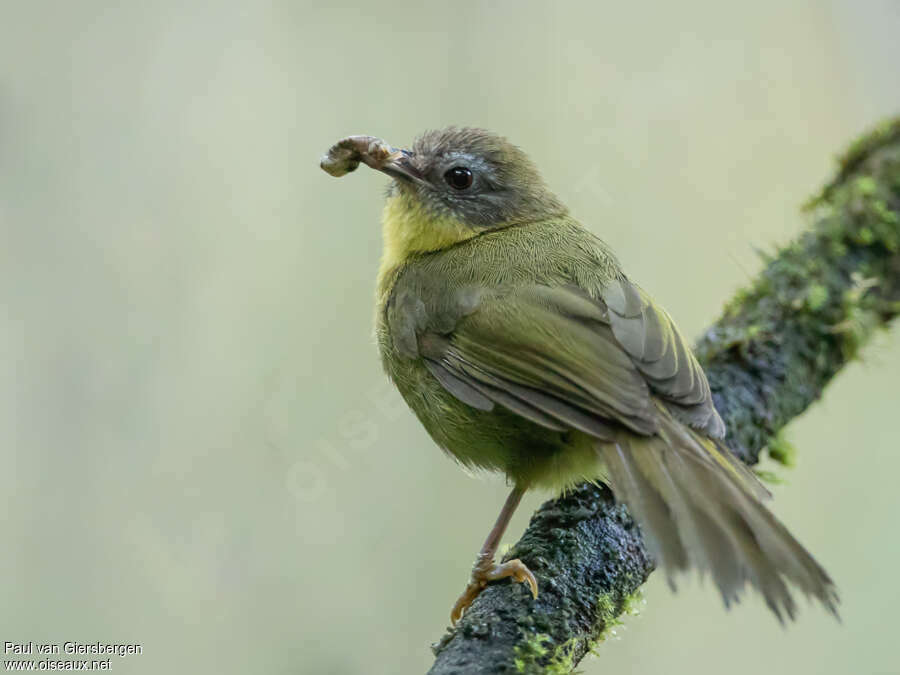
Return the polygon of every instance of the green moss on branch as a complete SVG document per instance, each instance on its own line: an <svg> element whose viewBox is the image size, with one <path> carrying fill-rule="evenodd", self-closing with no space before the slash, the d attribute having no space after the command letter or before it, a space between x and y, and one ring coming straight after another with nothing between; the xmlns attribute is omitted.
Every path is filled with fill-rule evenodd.
<svg viewBox="0 0 900 675"><path fill-rule="evenodd" d="M837 177L807 207L815 222L809 230L767 260L766 268L754 283L733 298L718 321L706 331L695 349L708 374L716 404L726 423L730 448L748 463L755 463L766 446L773 457L788 465L793 455L780 430L821 396L826 385L876 331L900 313L900 118L886 122L854 143L843 157ZM654 567L634 523L605 487L584 485L563 498L545 503L534 515L524 535L507 557L520 557L541 580L541 596L534 602L522 584L494 583L478 598L455 630L436 644L432 675L488 673L568 673L618 621Z"/></svg>
<svg viewBox="0 0 900 675"><path fill-rule="evenodd" d="M709 377L716 404L729 429L728 445L747 462L757 462L760 450L776 438L780 429L817 399L833 376L855 355L876 329L886 325L900 309L900 120L880 126L873 136L858 140L843 161L839 180L833 183L808 207L816 220L814 226L771 258L759 278L730 302L721 318L704 334L696 349Z"/></svg>

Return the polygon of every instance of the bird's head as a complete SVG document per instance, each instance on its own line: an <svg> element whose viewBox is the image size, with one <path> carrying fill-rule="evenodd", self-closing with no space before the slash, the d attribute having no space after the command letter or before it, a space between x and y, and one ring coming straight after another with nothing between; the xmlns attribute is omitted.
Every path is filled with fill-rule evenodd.
<svg viewBox="0 0 900 675"><path fill-rule="evenodd" d="M401 261L410 255L440 250L477 236L488 231L545 220L564 215L567 210L545 185L536 167L523 151L502 137L481 129L451 127L422 134L409 149L395 149L380 139L369 136L352 136L336 143L322 160L321 167L332 175L341 176L355 169L361 162L393 178L384 214L385 255Z"/></svg>

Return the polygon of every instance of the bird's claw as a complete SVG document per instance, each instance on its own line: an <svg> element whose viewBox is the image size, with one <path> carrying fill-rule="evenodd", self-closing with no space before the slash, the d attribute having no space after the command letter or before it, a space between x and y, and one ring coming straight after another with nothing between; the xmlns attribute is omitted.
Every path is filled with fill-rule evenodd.
<svg viewBox="0 0 900 675"><path fill-rule="evenodd" d="M538 586L536 577L520 559L514 559L498 565L491 560L485 561L479 560L473 569L471 579L465 590L456 601L450 615L452 625L456 624L462 616L464 612L474 601L486 587L489 582L510 577L517 583L526 583L534 599L538 598Z"/></svg>

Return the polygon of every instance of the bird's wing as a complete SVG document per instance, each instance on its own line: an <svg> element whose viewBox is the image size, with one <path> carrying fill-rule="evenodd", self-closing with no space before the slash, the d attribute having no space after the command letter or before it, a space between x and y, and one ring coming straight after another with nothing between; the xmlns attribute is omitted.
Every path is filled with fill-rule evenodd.
<svg viewBox="0 0 900 675"><path fill-rule="evenodd" d="M611 281L601 292L601 298L607 309L609 324L614 335L645 378L651 389L677 419L715 439L725 435L725 426L714 406L706 376L685 340L667 313L650 299L644 291L626 279Z"/></svg>
<svg viewBox="0 0 900 675"><path fill-rule="evenodd" d="M720 436L725 429L713 406L705 375L668 316L633 285L623 280L609 285L598 299L575 287L533 285L482 295L476 309L460 319L450 332L425 331L419 335L419 349L430 370L449 392L465 402L484 409L496 402L544 426L575 427L602 438L610 436L610 425L620 425L645 436L657 433L656 397L670 409L675 417L713 436Z"/></svg>
<svg viewBox="0 0 900 675"><path fill-rule="evenodd" d="M475 310L460 319L450 332L425 331L419 334L418 349L430 370L448 391L464 402L483 408L497 403L537 423L554 428L576 428L601 438L611 438L612 427L621 425L641 435L653 435L657 430L656 412L647 380L614 334L605 307L574 287L530 286L483 294Z"/></svg>

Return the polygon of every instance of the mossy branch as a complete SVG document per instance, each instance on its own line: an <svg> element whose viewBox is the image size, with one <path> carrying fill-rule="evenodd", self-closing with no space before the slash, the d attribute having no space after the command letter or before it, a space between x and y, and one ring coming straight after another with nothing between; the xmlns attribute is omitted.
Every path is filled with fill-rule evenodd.
<svg viewBox="0 0 900 675"><path fill-rule="evenodd" d="M842 158L836 178L806 206L815 224L795 241L770 258L759 277L730 301L721 317L702 337L695 349L708 374L716 405L727 425L729 446L747 463L755 463L766 446L775 459L788 463L791 451L779 437L779 430L821 396L826 385L874 334L900 313L900 120L887 121L852 145ZM654 568L637 528L623 507L616 504L607 488L585 485L565 497L545 503L533 517L525 533L507 557L520 557L540 579L540 597L533 602L523 584L494 583L478 598L454 631L447 634L436 646L432 675L487 673L569 673L617 621Z"/></svg>

